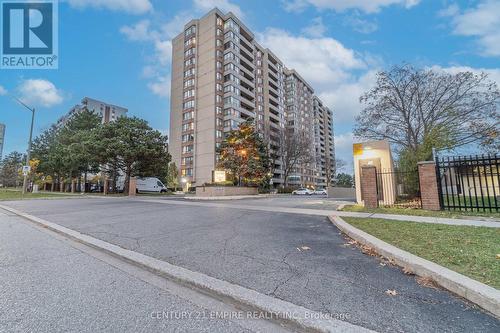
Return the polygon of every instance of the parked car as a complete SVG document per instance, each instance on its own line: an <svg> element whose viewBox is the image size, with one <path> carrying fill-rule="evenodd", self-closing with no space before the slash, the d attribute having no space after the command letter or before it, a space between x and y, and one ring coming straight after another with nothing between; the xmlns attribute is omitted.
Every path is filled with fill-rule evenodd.
<svg viewBox="0 0 500 333"><path fill-rule="evenodd" d="M295 195L311 195L315 192L311 190L306 188L300 188L298 189L293 191L292 194Z"/></svg>
<svg viewBox="0 0 500 333"><path fill-rule="evenodd" d="M325 189L318 189L316 190L315 190L313 194L316 195L327 195L327 190Z"/></svg>
<svg viewBox="0 0 500 333"><path fill-rule="evenodd" d="M153 177L150 177L146 178L138 178L137 180L136 191L139 193L143 192L147 192L166 193L168 190L166 186L157 178Z"/></svg>

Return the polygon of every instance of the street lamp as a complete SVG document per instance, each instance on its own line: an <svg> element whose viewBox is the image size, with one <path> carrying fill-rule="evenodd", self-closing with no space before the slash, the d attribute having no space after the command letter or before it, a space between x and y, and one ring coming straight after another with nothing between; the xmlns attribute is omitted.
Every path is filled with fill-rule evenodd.
<svg viewBox="0 0 500 333"><path fill-rule="evenodd" d="M29 139L29 143L27 152L26 167L27 170L23 170L24 177L23 182L23 187L22 192L23 196L26 192L27 184L27 179L29 171L29 165L31 154L32 142L32 138L34 123L35 112L35 108L31 108L28 106L26 104L16 97L12 96L16 101L30 111L31 111L32 114L30 132Z"/></svg>

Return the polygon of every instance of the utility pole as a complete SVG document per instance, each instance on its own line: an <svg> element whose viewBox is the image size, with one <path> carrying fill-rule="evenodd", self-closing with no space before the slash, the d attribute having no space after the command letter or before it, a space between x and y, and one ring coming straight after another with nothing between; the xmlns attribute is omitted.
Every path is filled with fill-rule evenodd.
<svg viewBox="0 0 500 333"><path fill-rule="evenodd" d="M35 108L31 108L24 103L20 100L18 98L14 97L16 101L27 109L32 112L30 131L28 148L27 153L26 164L25 164L28 168L28 170L23 170L24 177L23 181L23 185L22 194L24 196L26 192L27 186L28 175L30 172L29 168L30 164L31 153L32 143L32 137L34 124L35 112Z"/></svg>

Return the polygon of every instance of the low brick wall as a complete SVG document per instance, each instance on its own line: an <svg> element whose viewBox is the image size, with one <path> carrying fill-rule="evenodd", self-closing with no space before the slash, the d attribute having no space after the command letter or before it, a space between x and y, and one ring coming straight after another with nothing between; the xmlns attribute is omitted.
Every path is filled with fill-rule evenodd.
<svg viewBox="0 0 500 333"><path fill-rule="evenodd" d="M206 197L229 196L253 195L258 195L258 188L254 187L249 187L215 186L202 186L196 188L196 197Z"/></svg>
<svg viewBox="0 0 500 333"><path fill-rule="evenodd" d="M329 187L328 190L328 196L329 198L350 199L355 199L356 197L356 192L355 188L351 188L333 187Z"/></svg>

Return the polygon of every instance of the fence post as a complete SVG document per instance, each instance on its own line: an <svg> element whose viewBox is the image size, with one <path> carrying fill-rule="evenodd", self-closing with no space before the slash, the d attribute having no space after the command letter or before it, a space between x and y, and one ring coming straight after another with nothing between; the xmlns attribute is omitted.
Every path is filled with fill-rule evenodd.
<svg viewBox="0 0 500 333"><path fill-rule="evenodd" d="M363 166L361 169L361 193L362 199L366 208L378 208L377 180L376 168L373 166Z"/></svg>
<svg viewBox="0 0 500 333"><path fill-rule="evenodd" d="M129 191L128 196L136 196L137 180L137 178L135 177L130 177L129 180Z"/></svg>
<svg viewBox="0 0 500 333"><path fill-rule="evenodd" d="M436 211L441 210L440 199L436 169L436 163L433 161L427 161L418 163L418 168L422 207L425 210L429 210Z"/></svg>

